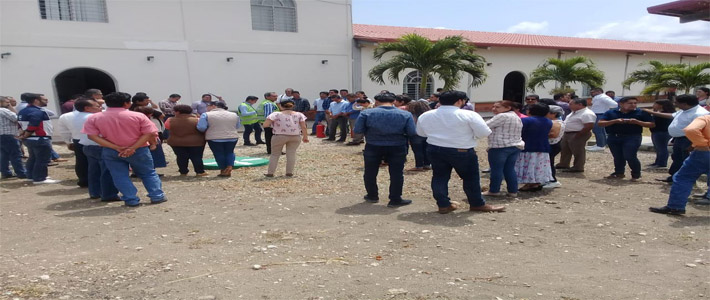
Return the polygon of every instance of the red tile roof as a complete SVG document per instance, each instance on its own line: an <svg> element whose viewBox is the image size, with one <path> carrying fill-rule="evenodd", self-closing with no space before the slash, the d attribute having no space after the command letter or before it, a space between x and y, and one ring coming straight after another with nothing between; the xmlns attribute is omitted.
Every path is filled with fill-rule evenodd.
<svg viewBox="0 0 710 300"><path fill-rule="evenodd" d="M416 33L434 40L453 35L460 35L478 47L496 46L528 48L540 48L570 50L590 50L659 53L666 53L690 55L710 55L710 47L704 46L628 41L567 37L510 33L488 32L457 30L373 25L353 24L354 39L373 42L391 42L408 33Z"/></svg>

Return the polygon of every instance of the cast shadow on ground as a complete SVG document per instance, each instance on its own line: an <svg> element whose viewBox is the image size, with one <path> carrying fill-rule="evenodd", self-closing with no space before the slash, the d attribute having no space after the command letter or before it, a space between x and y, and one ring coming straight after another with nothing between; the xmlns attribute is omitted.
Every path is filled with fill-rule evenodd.
<svg viewBox="0 0 710 300"><path fill-rule="evenodd" d="M663 183L655 181L652 181L652 179L643 179L640 181L634 182L628 179L610 179L602 178L600 179L591 179L588 181L596 183L613 186L636 186L640 187L645 188L644 186L650 185L654 186L658 186Z"/></svg>
<svg viewBox="0 0 710 300"><path fill-rule="evenodd" d="M80 210L93 208L106 206L109 202L104 202L97 200L86 198L81 198L83 199L78 199L61 202L53 203L49 205L44 209L48 210L57 211L61 211Z"/></svg>
<svg viewBox="0 0 710 300"><path fill-rule="evenodd" d="M482 215L482 213L469 212L466 205L458 209L458 211L443 215L435 211L423 212L402 213L397 216L397 220L410 222L422 225L431 225L451 227L460 227L474 224L468 217Z"/></svg>
<svg viewBox="0 0 710 300"><path fill-rule="evenodd" d="M33 185L33 183L25 180L26 179L12 179L11 181L5 180L3 180L0 184L0 188L13 189L17 189L31 185Z"/></svg>
<svg viewBox="0 0 710 300"><path fill-rule="evenodd" d="M350 206L340 208L335 211L335 213L343 215L390 215L399 211L395 208L389 208L386 206L387 200L384 201L377 204L365 202L360 202Z"/></svg>
<svg viewBox="0 0 710 300"><path fill-rule="evenodd" d="M586 173L580 172L579 173L573 172L565 172L562 170L558 170L556 173L556 177L565 178L574 178L585 179L587 178L585 174Z"/></svg>
<svg viewBox="0 0 710 300"><path fill-rule="evenodd" d="M83 194L88 195L88 190L87 188L83 188L75 187L77 188L63 189L55 189L37 192L36 194L42 196L52 196L73 195L79 195Z"/></svg>
<svg viewBox="0 0 710 300"><path fill-rule="evenodd" d="M111 216L123 214L130 214L135 213L134 209L141 209L141 207L135 208L127 207L122 204L115 205L107 205L97 208L72 212L55 216L60 217L98 217Z"/></svg>
<svg viewBox="0 0 710 300"><path fill-rule="evenodd" d="M700 216L702 215L686 216L680 216L666 215L670 218L673 218L677 221L669 225L672 227L677 228L692 227L703 226L707 226L710 222L710 216L706 215Z"/></svg>

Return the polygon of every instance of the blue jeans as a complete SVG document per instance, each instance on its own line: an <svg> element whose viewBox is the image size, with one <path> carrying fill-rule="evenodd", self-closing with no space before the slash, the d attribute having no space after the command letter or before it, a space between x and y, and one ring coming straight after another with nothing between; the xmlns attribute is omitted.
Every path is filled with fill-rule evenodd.
<svg viewBox="0 0 710 300"><path fill-rule="evenodd" d="M640 147L642 139L642 135L624 135L610 134L608 138L608 145L614 161L614 174L624 174L626 164L628 163L633 178L640 178L641 170L641 164L637 156L638 151Z"/></svg>
<svg viewBox="0 0 710 300"><path fill-rule="evenodd" d="M597 119L596 120L593 128L592 131L595 137L596 142L596 146L601 147L605 147L607 144L607 137L606 132L604 127L602 127L598 126L598 122L603 114L596 114Z"/></svg>
<svg viewBox="0 0 710 300"><path fill-rule="evenodd" d="M322 121L326 120L326 116L325 111L317 111L315 115L315 120L312 127L312 134L316 134L317 130L317 125L319 125Z"/></svg>
<svg viewBox="0 0 710 300"><path fill-rule="evenodd" d="M703 174L710 176L710 151L692 151L688 157L686 158L681 167L673 176L673 183L670 192L667 206L673 209L684 209L687 203L687 199L689 196L697 179Z"/></svg>
<svg viewBox="0 0 710 300"><path fill-rule="evenodd" d="M162 145L163 143L162 141L158 141L157 145L155 150L150 151L151 155L153 159L153 167L156 168L163 168L167 166L167 163Z"/></svg>
<svg viewBox="0 0 710 300"><path fill-rule="evenodd" d="M209 146L215 158L215 160L220 170L224 170L227 166L233 166L235 159L234 149L236 145L237 141L231 142L224 142L208 141Z"/></svg>
<svg viewBox="0 0 710 300"><path fill-rule="evenodd" d="M521 150L516 147L507 147L505 148L492 148L488 150L488 160L490 168L490 180L489 191L492 193L496 193L500 192L501 182L505 178L508 193L518 193L518 183L515 168L515 164Z"/></svg>
<svg viewBox="0 0 710 300"><path fill-rule="evenodd" d="M245 145L251 144L250 137L251 133L254 132L255 134L255 139L257 143L263 143L261 136L263 130L259 122L252 124L243 124L244 126L243 140Z"/></svg>
<svg viewBox="0 0 710 300"><path fill-rule="evenodd" d="M410 138L410 143L415 159L415 167L418 168L429 167L431 164L429 160L426 151L427 145L427 141L426 143L427 138L416 135L411 137Z"/></svg>
<svg viewBox="0 0 710 300"><path fill-rule="evenodd" d="M48 165L51 159L52 145L51 139L47 138L41 138L39 139L25 139L24 142L28 149L29 157L26 163L26 172L27 178L30 178L37 182L46 180L48 173Z"/></svg>
<svg viewBox="0 0 710 300"><path fill-rule="evenodd" d="M474 207L486 205L481 193L479 167L478 162L478 158L474 149L461 149L441 147L429 144L427 148L427 153L431 162L433 171L431 185L433 196L436 200L439 208L447 207L451 205L448 190L448 183L450 179L452 169L455 170L463 182L463 189L468 199L470 206Z"/></svg>
<svg viewBox="0 0 710 300"><path fill-rule="evenodd" d="M671 138L670 134L666 131L667 132L653 132L651 136L652 141L656 154L656 159L655 157L654 165L662 167L666 167L669 154L668 149L668 143Z"/></svg>
<svg viewBox="0 0 710 300"><path fill-rule="evenodd" d="M153 161L148 146L136 149L135 154L129 157L119 157L119 152L109 148L102 148L102 158L113 179L115 187L120 191L122 195L121 199L128 205L134 205L139 203L140 199L137 195L137 190L130 179L129 172L129 166L137 176L141 179L144 186L148 193L151 202L159 201L165 198L165 195L161 188L161 181L153 167Z"/></svg>
<svg viewBox="0 0 710 300"><path fill-rule="evenodd" d="M88 188L90 197L94 198L99 197L103 200L108 200L118 198L118 190L115 186L111 174L107 168L102 157L103 146L88 145L83 147L83 152L86 156L88 164Z"/></svg>
<svg viewBox="0 0 710 300"><path fill-rule="evenodd" d="M18 140L12 135L0 135L0 174L4 177L14 176L9 166L12 165L16 176L20 178L26 178L26 173L25 168L22 163L20 144Z"/></svg>
<svg viewBox="0 0 710 300"><path fill-rule="evenodd" d="M687 138L683 136L684 137L678 137L674 138L674 140L671 157L672 159L672 163L668 171L671 176L675 174L681 167L684 163L685 159L689 156L688 148L692 145L691 141Z"/></svg>
<svg viewBox="0 0 710 300"><path fill-rule="evenodd" d="M390 201L398 201L402 200L402 192L404 180L403 171L408 148L407 145L395 146L378 146L370 144L366 144L363 154L364 158L364 173L363 177L367 195L370 199L379 199L378 193L377 176L379 171L380 165L383 160L388 164L390 178L389 193L389 197Z"/></svg>

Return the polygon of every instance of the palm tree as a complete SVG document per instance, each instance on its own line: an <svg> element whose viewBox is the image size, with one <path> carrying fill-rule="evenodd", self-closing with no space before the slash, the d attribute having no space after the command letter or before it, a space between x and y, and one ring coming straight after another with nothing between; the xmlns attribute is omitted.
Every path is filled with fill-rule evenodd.
<svg viewBox="0 0 710 300"><path fill-rule="evenodd" d="M532 71L528 83L528 89L533 90L538 87L544 87L544 83L548 81L554 81L559 82L562 88L566 87L568 83L582 83L592 87L601 87L605 81L604 73L597 69L594 63L589 58L582 56L578 56L567 59L549 58L542 64Z"/></svg>
<svg viewBox="0 0 710 300"><path fill-rule="evenodd" d="M656 94L669 87L657 85L662 81L661 78L667 71L666 70L670 68L684 67L684 64L665 64L662 62L653 60L646 63L639 64L640 66L647 65L651 67L647 69L633 71L628 75L627 79L622 82L623 89L629 89L632 84L639 83L643 83L647 86L644 90L644 94Z"/></svg>
<svg viewBox="0 0 710 300"><path fill-rule="evenodd" d="M469 44L460 36L449 36L434 42L420 35L412 33L404 35L396 42L379 44L374 52L374 57L379 63L370 70L368 74L370 79L381 84L385 84L385 72L390 82L398 84L400 74L406 69L414 69L420 72L422 78L420 83L419 94L423 96L426 92L426 87L431 75L436 74L445 84L443 88L449 90L457 86L461 79L463 72L470 74L473 78L471 86L477 86L483 83L487 76L484 70L485 58L474 53L475 47ZM393 57L385 61L381 61L384 55L391 52L396 53Z"/></svg>
<svg viewBox="0 0 710 300"><path fill-rule="evenodd" d="M680 90L684 90L685 94L690 93L690 90L696 87L710 84L710 62L704 62L693 66L681 64L671 65L667 66L661 70L661 74L659 78L648 85L641 93L648 94L662 90L673 88Z"/></svg>

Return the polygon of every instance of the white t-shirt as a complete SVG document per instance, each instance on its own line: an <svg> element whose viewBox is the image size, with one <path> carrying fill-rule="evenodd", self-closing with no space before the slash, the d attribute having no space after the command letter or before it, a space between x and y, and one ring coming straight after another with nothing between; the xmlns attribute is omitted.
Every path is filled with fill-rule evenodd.
<svg viewBox="0 0 710 300"><path fill-rule="evenodd" d="M430 110L419 116L416 126L417 135L427 138L427 143L441 147L464 149L474 148L477 144L475 139L489 136L492 132L483 119L478 113L453 106L446 105L434 110Z"/></svg>
<svg viewBox="0 0 710 300"><path fill-rule="evenodd" d="M618 107L618 103L608 96L604 94L600 94L593 97L592 102L591 110L596 114L602 114L611 109Z"/></svg>
<svg viewBox="0 0 710 300"><path fill-rule="evenodd" d="M584 109L578 110L571 113L567 116L564 123L565 127L565 132L577 132L583 129L585 124L594 123L596 120L596 114L589 109L585 107Z"/></svg>

